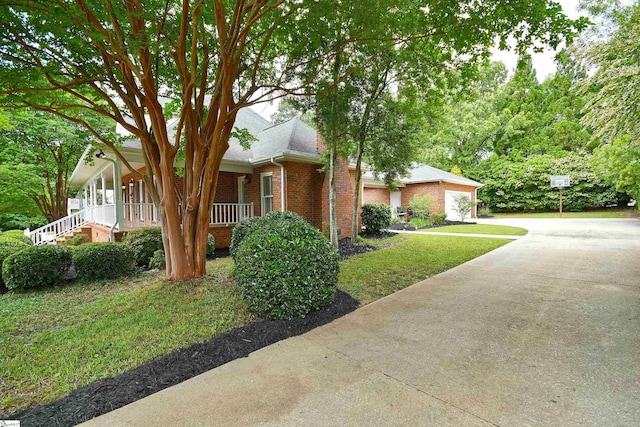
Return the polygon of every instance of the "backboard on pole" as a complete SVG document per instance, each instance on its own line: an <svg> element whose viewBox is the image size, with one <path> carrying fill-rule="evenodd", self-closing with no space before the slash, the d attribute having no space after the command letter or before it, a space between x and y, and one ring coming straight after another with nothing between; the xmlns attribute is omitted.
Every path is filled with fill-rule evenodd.
<svg viewBox="0 0 640 427"><path fill-rule="evenodd" d="M551 176L551 187L556 188L563 188L570 187L570 177L567 175L561 175L557 176Z"/></svg>

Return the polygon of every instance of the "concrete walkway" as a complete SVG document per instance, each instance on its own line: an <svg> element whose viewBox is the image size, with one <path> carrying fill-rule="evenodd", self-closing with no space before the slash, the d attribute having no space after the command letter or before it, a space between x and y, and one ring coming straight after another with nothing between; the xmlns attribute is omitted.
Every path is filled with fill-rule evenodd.
<svg viewBox="0 0 640 427"><path fill-rule="evenodd" d="M394 425L447 426L482 425L495 426L640 426L640 220L540 220L504 220L499 222L530 229L530 234L479 258L382 299L300 337L285 340L89 422L86 426L215 426L228 425L295 426Z"/></svg>

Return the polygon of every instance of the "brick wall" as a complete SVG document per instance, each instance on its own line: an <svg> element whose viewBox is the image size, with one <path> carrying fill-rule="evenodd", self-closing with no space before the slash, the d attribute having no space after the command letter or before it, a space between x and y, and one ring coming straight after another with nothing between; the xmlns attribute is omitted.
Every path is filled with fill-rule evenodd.
<svg viewBox="0 0 640 427"><path fill-rule="evenodd" d="M428 194L434 197L435 201L431 208L431 212L444 211L445 207L445 190L454 191L467 192L471 193L473 202L475 202L475 187L443 182L433 182L431 183L425 183L409 184L400 189L402 196L402 205L406 207L413 197L417 194L423 195ZM472 218L476 218L476 209L474 208L471 215Z"/></svg>
<svg viewBox="0 0 640 427"><path fill-rule="evenodd" d="M320 165L289 162L285 162L285 171L286 205L287 210L293 211L304 217L309 223L318 228L322 228L322 211L321 188L324 176L316 171Z"/></svg>
<svg viewBox="0 0 640 427"><path fill-rule="evenodd" d="M215 248L226 248L230 247L231 241L231 236L234 225L229 226L209 225L209 232L215 239Z"/></svg>
<svg viewBox="0 0 640 427"><path fill-rule="evenodd" d="M377 203L381 203L385 204L390 205L390 193L388 189L384 188L364 188L363 202L364 204Z"/></svg>
<svg viewBox="0 0 640 427"><path fill-rule="evenodd" d="M236 178L245 174L238 174L231 172L219 172L218 177L218 181L215 194L214 203L238 203L238 179Z"/></svg>

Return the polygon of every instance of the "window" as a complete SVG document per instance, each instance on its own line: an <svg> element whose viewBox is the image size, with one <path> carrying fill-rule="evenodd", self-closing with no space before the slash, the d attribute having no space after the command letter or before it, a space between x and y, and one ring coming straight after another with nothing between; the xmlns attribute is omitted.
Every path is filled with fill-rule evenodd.
<svg viewBox="0 0 640 427"><path fill-rule="evenodd" d="M261 215L264 215L269 212L273 210L273 198L272 177L272 173L261 174Z"/></svg>
<svg viewBox="0 0 640 427"><path fill-rule="evenodd" d="M241 176L239 177L238 178L238 203L244 204L248 203L248 181L247 176Z"/></svg>

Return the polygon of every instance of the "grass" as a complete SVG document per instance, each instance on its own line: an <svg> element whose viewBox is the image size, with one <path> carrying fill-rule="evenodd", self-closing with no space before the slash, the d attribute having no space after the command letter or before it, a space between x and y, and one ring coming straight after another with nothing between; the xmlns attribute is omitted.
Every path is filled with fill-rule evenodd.
<svg viewBox="0 0 640 427"><path fill-rule="evenodd" d="M611 209L577 212L563 212L562 218L626 218L633 217L638 215L638 211L634 209L630 209ZM543 212L541 213L493 213L495 219L504 218L560 218L559 212Z"/></svg>
<svg viewBox="0 0 640 427"><path fill-rule="evenodd" d="M211 262L210 269L215 272L215 276L187 282L169 282L159 273L148 273L114 282L78 283L50 290L0 296L0 373L0 413L7 413L53 400L67 394L76 387L100 378L118 374L171 351L209 339L215 335L250 322L253 318L247 311L233 282L228 276L228 260Z"/></svg>
<svg viewBox="0 0 640 427"><path fill-rule="evenodd" d="M253 322L256 318L248 312L230 275L234 266L231 258L208 261L206 278L183 282L169 282L159 273L146 273L116 281L87 283L78 282L58 288L22 293L0 295L0 413L8 414L63 397L75 388L100 378L116 375L177 349L210 339L224 331ZM398 235L388 239L367 241L381 249L342 261L338 286L365 304L469 260L504 244L508 240L424 235Z"/></svg>
<svg viewBox="0 0 640 427"><path fill-rule="evenodd" d="M518 227L496 225L474 224L470 224L466 225L458 225L439 227L432 230L425 230L423 231L436 232L459 233L480 234L505 235L514 235L519 236L526 235L528 231L526 229Z"/></svg>
<svg viewBox="0 0 640 427"><path fill-rule="evenodd" d="M338 286L364 304L369 303L439 273L454 267L510 242L505 239L441 236L410 234L400 234L392 238L393 246L369 253L355 256L344 261L341 266Z"/></svg>

